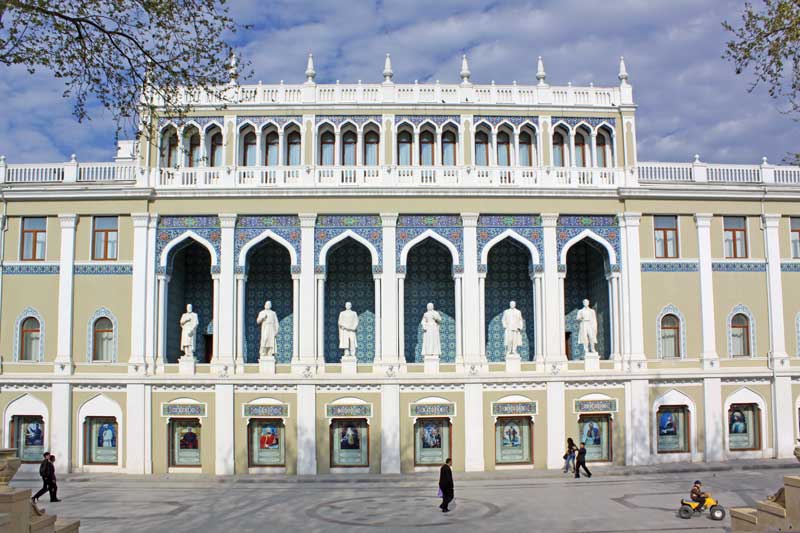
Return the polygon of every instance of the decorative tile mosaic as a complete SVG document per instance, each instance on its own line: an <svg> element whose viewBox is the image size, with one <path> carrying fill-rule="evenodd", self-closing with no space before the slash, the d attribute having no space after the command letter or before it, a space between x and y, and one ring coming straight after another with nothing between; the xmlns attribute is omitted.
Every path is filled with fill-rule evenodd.
<svg viewBox="0 0 800 533"><path fill-rule="evenodd" d="M269 405L245 404L243 407L243 417L289 417L289 406L285 404L279 405Z"/></svg>
<svg viewBox="0 0 800 533"><path fill-rule="evenodd" d="M349 417L372 417L372 404L357 404L355 405L326 405L326 417L330 418Z"/></svg>
<svg viewBox="0 0 800 533"><path fill-rule="evenodd" d="M286 115L271 115L269 116L236 116L236 122L237 128L247 122L254 124L258 130L269 124L272 124L279 128L283 128L288 122L294 122L301 126L302 122L302 116Z"/></svg>
<svg viewBox="0 0 800 533"><path fill-rule="evenodd" d="M119 264L109 263L107 264L78 264L74 265L74 275L132 275L133 271L133 264Z"/></svg>
<svg viewBox="0 0 800 533"><path fill-rule="evenodd" d="M699 264L696 262L689 262L645 261L641 261L641 272L697 272L699 269Z"/></svg>
<svg viewBox="0 0 800 533"><path fill-rule="evenodd" d="M324 268L317 268L322 266L320 254L323 247L330 241L349 231L363 238L373 246L377 252L378 272L382 271L382 229L380 216L376 215L322 215L317 218L315 230L315 269L316 273L325 273ZM372 264L372 259L370 255L368 264ZM328 255L333 250L329 248Z"/></svg>
<svg viewBox="0 0 800 533"><path fill-rule="evenodd" d="M551 117L551 124L554 125L561 121L566 124L571 128L573 128L580 123L586 123L595 129L599 126L605 124L612 128L614 127L614 120L612 119L600 117Z"/></svg>
<svg viewBox="0 0 800 533"><path fill-rule="evenodd" d="M401 257L403 248L416 237L429 230L435 233L452 244L459 253L459 266L463 267L463 229L460 216L456 215L400 215L397 222L396 239L396 257L398 272L402 272L401 265ZM451 274L456 271L452 269Z"/></svg>
<svg viewBox="0 0 800 533"><path fill-rule="evenodd" d="M279 322L279 331L276 340L276 349L275 358L278 363L291 363L293 348L293 283L290 271L290 254L283 246L269 239L250 251L249 258L249 268L245 288L244 345L245 351L244 358L247 363L255 363L259 360L260 327L255 321L267 300L272 301L272 309L276 312Z"/></svg>
<svg viewBox="0 0 800 533"><path fill-rule="evenodd" d="M493 239L505 232L511 230L519 237L531 243L536 249L539 255L539 267L543 262L544 257L543 250L543 231L541 225L541 217L529 215L482 215L478 217L477 230L477 242L479 271L485 271L485 266L481 262L485 247Z"/></svg>
<svg viewBox="0 0 800 533"><path fill-rule="evenodd" d="M160 117L158 121L158 127L159 131L164 125L171 124L180 127L194 123L200 127L204 127L214 121L220 125L224 125L224 117L220 116L192 116L190 117L175 118L165 117Z"/></svg>
<svg viewBox="0 0 800 533"><path fill-rule="evenodd" d="M592 309L596 311L598 327L596 351L603 358L607 358L610 354L610 315L608 282L606 277L603 257L594 246L583 242L578 242L569 251L567 257L567 273L564 284L565 298L565 332L569 333L570 352L573 359L579 360L584 358L583 346L578 342L579 325L576 319L578 311L583 307L582 300L588 297Z"/></svg>
<svg viewBox="0 0 800 533"><path fill-rule="evenodd" d="M194 242L174 253L171 278L168 285L166 323L167 337L165 358L167 363L175 363L181 355L180 346L181 329L179 323L181 315L185 312L185 305L191 303L199 321L198 332L207 332L212 325L213 315L213 284L209 268L210 258L207 249L200 244ZM198 333L195 348L195 358L199 361L204 361L206 350L206 336Z"/></svg>
<svg viewBox="0 0 800 533"><path fill-rule="evenodd" d="M781 265L781 272L800 272L800 262L782 262Z"/></svg>
<svg viewBox="0 0 800 533"><path fill-rule="evenodd" d="M379 125L381 124L382 115L317 115L315 118L315 124L318 125L324 122L329 122L337 127L346 122L351 122L360 127L360 126L369 121L373 121Z"/></svg>
<svg viewBox="0 0 800 533"><path fill-rule="evenodd" d="M656 351L658 360L664 358L663 347L661 342L662 334L661 328L662 324L662 319L667 315L673 315L678 318L679 324L679 333L680 337L679 341L680 351L680 358L682 359L686 357L686 322L684 316L676 306L672 304L667 304L660 312L656 318Z"/></svg>
<svg viewBox="0 0 800 533"><path fill-rule="evenodd" d="M538 127L538 116L497 116L486 115L482 116L475 116L472 123L477 126L481 121L489 124L495 126L503 122L507 122L516 126L518 126L526 122L531 123L534 127Z"/></svg>
<svg viewBox="0 0 800 533"><path fill-rule="evenodd" d="M569 240L586 230L590 231L610 244L614 250L617 258L617 264L611 266L611 271L619 271L621 267L619 260L621 253L620 231L616 217L605 215L571 215L569 216L559 216L556 229L557 243L557 253L560 261L562 250Z"/></svg>
<svg viewBox="0 0 800 533"><path fill-rule="evenodd" d="M206 412L207 406L205 403L193 404L161 403L161 416L164 417L182 416L195 417L207 417Z"/></svg>
<svg viewBox="0 0 800 533"><path fill-rule="evenodd" d="M451 403L430 404L426 403L413 403L409 405L410 411L410 417L455 416L456 411L455 404Z"/></svg>
<svg viewBox="0 0 800 533"><path fill-rule="evenodd" d="M461 117L458 115L395 115L395 124L399 124L402 122L410 123L416 127L425 122L430 122L438 126L440 126L449 121L453 123L456 127L460 127Z"/></svg>
<svg viewBox="0 0 800 533"><path fill-rule="evenodd" d="M113 344L110 362L115 364L118 359L118 345L119 329L117 320L113 313L105 307L101 307L92 314L87 323L87 355L86 353L87 362L91 363L93 361L95 336L94 333L94 326L96 321L101 318L106 318L111 321L113 332Z"/></svg>
<svg viewBox="0 0 800 533"><path fill-rule="evenodd" d="M32 262L29 264L7 264L2 267L2 273L5 275L55 275L59 274L60 270L59 264L41 264Z"/></svg>
<svg viewBox="0 0 800 533"><path fill-rule="evenodd" d="M521 415L533 415L537 414L537 402L533 401L528 402L492 402L491 406L492 412L492 416Z"/></svg>
<svg viewBox="0 0 800 533"><path fill-rule="evenodd" d="M239 257L243 248L254 239L258 237L267 229L290 243L297 257L297 264L292 266L296 267L298 274L301 263L301 234L299 217L292 215L266 215L264 216L238 216L235 232L234 249L234 256L236 263L236 273L242 273L246 268L239 266Z"/></svg>
<svg viewBox="0 0 800 533"><path fill-rule="evenodd" d="M574 400L574 412L577 413L606 412L617 412L617 401L614 399L600 399L596 400Z"/></svg>
<svg viewBox="0 0 800 533"><path fill-rule="evenodd" d="M766 272L766 262L760 262L734 261L736 262L712 262L712 271L717 272Z"/></svg>
<svg viewBox="0 0 800 533"><path fill-rule="evenodd" d="M219 217L215 216L161 216L158 222L156 244L157 273L168 273L171 260L167 262L168 267L163 269L160 265L161 257L163 250L169 243L178 238L188 231L192 231L209 242L215 250L217 258L220 257L221 238ZM177 249L173 248L173 253Z"/></svg>

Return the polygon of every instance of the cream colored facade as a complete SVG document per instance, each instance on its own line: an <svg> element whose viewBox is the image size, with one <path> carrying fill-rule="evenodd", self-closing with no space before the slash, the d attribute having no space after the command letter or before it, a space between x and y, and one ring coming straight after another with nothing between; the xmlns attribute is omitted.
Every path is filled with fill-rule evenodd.
<svg viewBox="0 0 800 533"><path fill-rule="evenodd" d="M222 110L202 94L182 121L154 117L147 141L122 144L116 162L15 165L0 161L3 225L0 250L0 435L5 445L56 453L62 471L233 474L397 473L429 470L451 455L457 471L560 468L567 436L587 442L598 463L642 464L791 456L800 418L800 232L800 169L793 167L650 163L637 161L634 97L622 62L616 88L550 86L540 61L537 86L474 86L465 60L459 85L395 85L388 59L382 84L320 85L311 60L302 85L229 86L233 102ZM359 314L357 360L342 360L334 319L347 299ZM507 357L499 318L510 300L517 301L526 321L520 357ZM281 321L275 358L260 355L255 315L269 298ZM442 311L441 355L421 354L418 324L428 300ZM587 297L599 316L598 354L583 353L574 314ZM179 315L192 302L201 322L194 359L181 354Z"/></svg>

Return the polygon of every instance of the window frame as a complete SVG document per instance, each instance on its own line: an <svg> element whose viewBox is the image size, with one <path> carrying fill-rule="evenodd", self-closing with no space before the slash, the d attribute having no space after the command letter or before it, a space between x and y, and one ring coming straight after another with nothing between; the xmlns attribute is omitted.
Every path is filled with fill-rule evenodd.
<svg viewBox="0 0 800 533"><path fill-rule="evenodd" d="M171 133L166 136L166 168L170 169L177 168L180 160L180 144L178 135L176 131L171 130Z"/></svg>
<svg viewBox="0 0 800 533"><path fill-rule="evenodd" d="M39 353L41 353L42 329L41 320L33 315L28 315L20 322L19 339L19 345L18 362L39 362ZM26 347L25 339L26 333L35 333L39 335L38 341L39 345L37 353L31 354L31 357L26 358L22 357L25 353ZM25 324L30 320L34 320L37 324L37 329L26 329Z"/></svg>
<svg viewBox="0 0 800 533"><path fill-rule="evenodd" d="M17 448L17 453L16 457L19 458L22 464L37 464L41 462L41 459L33 460L24 460L22 456L24 449L20 446L16 446L19 435L19 424L26 419L36 419L41 424L42 430L42 447L46 450L48 447L48 430L43 415L13 414L9 420L9 448Z"/></svg>
<svg viewBox="0 0 800 533"><path fill-rule="evenodd" d="M247 434L247 454L248 468L277 468L286 467L286 424L282 418L270 418L254 417L248 419L246 428ZM276 425L281 427L281 439L282 457L283 461L279 464L278 463L270 464L260 464L253 462L253 450L252 446L254 425L258 423L267 423Z"/></svg>
<svg viewBox="0 0 800 533"><path fill-rule="evenodd" d="M119 257L120 242L119 237L119 216L115 215L100 215L92 217L92 228L91 247L92 261L116 261ZM116 229L112 230L100 229L96 229L96 221L100 218L113 218L116 222ZM116 253L114 257L109 257L108 252L109 236L112 232L116 234ZM98 258L96 255L96 248L98 233L103 234L104 239L103 256Z"/></svg>
<svg viewBox="0 0 800 533"><path fill-rule="evenodd" d="M319 145L318 164L321 166L335 166L335 154L336 150L335 143L335 135L332 131L324 130L319 135ZM325 162L325 146L330 146L331 153L332 157L329 163Z"/></svg>
<svg viewBox="0 0 800 533"><path fill-rule="evenodd" d="M413 163L413 133L405 129L399 129L397 136L396 146L397 154L397 166L411 166ZM403 150L401 148L402 145L407 146L408 161L402 163L402 154Z"/></svg>
<svg viewBox="0 0 800 533"><path fill-rule="evenodd" d="M692 453L691 411L687 405L665 404L657 407L655 415L656 441L656 455L683 454ZM684 415L684 427L685 449L681 450L667 450L661 451L658 446L659 426L660 416L662 409L669 410L682 410Z"/></svg>
<svg viewBox="0 0 800 533"><path fill-rule="evenodd" d="M280 163L280 145L279 134L275 131L268 131L264 138L264 159L263 164L265 167L278 166ZM276 157L274 162L271 162L269 157L270 153L270 147L271 145L275 147L275 151ZM274 143L270 141L274 139Z"/></svg>
<svg viewBox="0 0 800 533"><path fill-rule="evenodd" d="M358 136L356 132L351 130L346 130L341 133L340 138L341 140L340 145L340 166L346 166L351 167L357 165L358 161L357 157L358 153ZM346 159L350 152L352 155L352 161L348 163Z"/></svg>
<svg viewBox="0 0 800 533"><path fill-rule="evenodd" d="M586 463L606 463L613 464L614 460L613 432L614 430L614 418L611 413L605 412L599 412L597 413L580 413L578 417L578 431L577 433L579 441L575 444L579 447L580 446L581 430L584 418L600 418L604 417L607 419L608 427L608 440L607 447L608 457L605 459L587 459Z"/></svg>
<svg viewBox="0 0 800 533"><path fill-rule="evenodd" d="M457 136L454 132L448 129L448 130L443 131L441 138L441 157L440 161L442 166L457 166L457 145L458 141ZM447 158L444 156L448 151L453 163L446 163ZM453 139L452 142L445 140L449 138Z"/></svg>
<svg viewBox="0 0 800 533"><path fill-rule="evenodd" d="M659 331L660 335L658 341L662 343L661 350L661 358L665 360L678 360L683 359L681 336L682 335L681 326L681 319L673 313L667 312L660 318ZM676 350L677 354L672 357L667 357L664 350L665 346L663 345L664 339L663 332L666 330L673 331L677 334L675 336ZM671 317L678 324L675 326L664 326L664 321Z"/></svg>
<svg viewBox="0 0 800 533"><path fill-rule="evenodd" d="M519 139L518 145L519 151L517 157L517 165L521 167L528 168L533 167L533 135L529 132L524 130L519 133L518 139ZM526 153L528 163L525 165L522 164L522 159L521 154ZM522 142L523 135L527 136L530 142Z"/></svg>
<svg viewBox="0 0 800 533"><path fill-rule="evenodd" d="M329 437L329 463L331 468L369 468L371 464L371 460L370 456L371 452L370 442L371 438L371 426L368 418L362 417L354 418L334 418L330 420L328 435ZM334 438L338 423L349 423L363 423L366 429L366 457L367 459L366 464L352 464L348 465L336 464L334 460ZM363 435L360 440L363 444Z"/></svg>
<svg viewBox="0 0 800 533"><path fill-rule="evenodd" d="M292 129L286 136L285 156L284 165L287 166L298 166L302 165L302 139L301 134L299 131ZM292 163L292 147L296 145L297 147L297 151L298 155L297 159L297 163Z"/></svg>
<svg viewBox="0 0 800 533"><path fill-rule="evenodd" d="M678 215L667 215L659 214L653 216L654 246L654 255L656 259L677 259L681 257L680 242L680 221ZM669 228L659 227L657 220L661 217L671 217L675 219L675 228ZM668 232L674 232L675 246L675 255L673 256L668 255L668 249L667 242ZM657 236L660 232L664 243L664 250L658 250L658 241Z"/></svg>
<svg viewBox="0 0 800 533"><path fill-rule="evenodd" d="M587 168L587 145L590 149L591 144L587 144L584 133L580 131L575 131L574 137L575 141L574 144L575 150L574 148L575 155L573 156L572 167L579 168ZM577 165L578 159L577 155L579 152L578 147L581 147L580 151L581 157L581 165Z"/></svg>
<svg viewBox="0 0 800 533"><path fill-rule="evenodd" d="M491 142L488 134L484 130L480 130L475 133L475 139L474 143L475 151L475 166L490 166L489 151ZM479 147L482 145L480 152L482 152L484 156L484 164L479 164L478 159ZM485 139L485 142L479 142L479 136L481 139Z"/></svg>
<svg viewBox="0 0 800 533"><path fill-rule="evenodd" d="M188 141L189 145L189 149L187 153L187 168L197 168L201 166L202 162L200 158L201 147L200 132L196 132L189 135ZM195 165L195 156L197 156L197 160L198 166ZM192 142L195 140L196 138L196 142Z"/></svg>
<svg viewBox="0 0 800 533"><path fill-rule="evenodd" d="M98 317L93 321L92 328L93 341L92 354L92 363L114 363L113 343L114 343L116 334L114 326L114 321L109 317L104 315ZM112 342L112 352L107 360L105 359L98 359L98 347L100 343L98 341L98 333L108 333L110 332L112 336L111 340ZM97 323L102 320L107 320L110 324L110 329L105 329L101 330L97 329Z"/></svg>
<svg viewBox="0 0 800 533"><path fill-rule="evenodd" d="M595 156L594 167L599 168L610 168L608 155L606 152L606 147L610 144L606 143L606 138L605 134L598 129L597 133L595 137ZM598 160L601 153L603 160L603 165L600 165Z"/></svg>
<svg viewBox="0 0 800 533"><path fill-rule="evenodd" d="M362 162L363 166L368 166L372 167L380 165L380 133L370 129L364 132L363 137L363 147ZM369 151L373 149L375 150L375 161L374 165L368 163L369 156Z"/></svg>
<svg viewBox="0 0 800 533"><path fill-rule="evenodd" d="M751 448L740 448L732 449L730 446L730 429L726 431L727 437L725 445L726 451L730 453L759 451L763 450L763 439L761 419L761 409L758 403L733 403L729 405L726 415L725 424L729 428L730 423L730 414L736 409L741 410L744 408L752 408L754 414L753 418L758 430L756 437L755 447Z"/></svg>
<svg viewBox="0 0 800 533"><path fill-rule="evenodd" d="M789 217L790 241L790 254L792 259L800 259L800 226L797 230L792 228L792 222L796 219L800 224L800 217ZM799 250L797 255L795 255L794 250L794 241L795 237L797 239L798 245Z"/></svg>
<svg viewBox="0 0 800 533"><path fill-rule="evenodd" d="M433 465L429 463L419 463L417 460L417 440L418 424L423 424L427 421L433 421L446 422L448 426L448 450L445 459L452 456L453 434L453 427L452 420L448 417L418 417L412 426L414 447L413 445L414 467L430 467Z"/></svg>
<svg viewBox="0 0 800 533"><path fill-rule="evenodd" d="M494 462L495 466L533 465L535 464L535 460L534 451L535 447L534 442L534 423L531 417L527 415L511 415L507 416L496 416L493 427L494 454ZM498 462L497 459L498 454L497 443L497 427L505 420L519 420L524 421L527 423L530 436L529 449L530 461L505 462Z"/></svg>
<svg viewBox="0 0 800 533"><path fill-rule="evenodd" d="M84 418L83 429L83 464L87 466L99 466L112 467L120 464L121 445L119 437L119 424L115 416L87 416ZM112 423L115 427L117 462L113 463L96 462L92 460L92 451L91 422L96 421L102 423Z"/></svg>
<svg viewBox="0 0 800 533"><path fill-rule="evenodd" d="M29 217L21 217L20 234L20 248L19 253L20 261L45 261L47 256L47 231L48 221L46 216L31 216ZM43 219L45 223L45 230L25 230L25 222L28 220L34 220L37 219ZM29 258L25 258L25 240L26 234L32 234L32 247L33 257ZM36 252L38 237L40 233L44 234L44 250L43 255L40 259L36 257Z"/></svg>
<svg viewBox="0 0 800 533"><path fill-rule="evenodd" d="M497 132L496 139L496 145L495 149L496 157L496 166L498 167L507 168L513 166L513 162L511 146L512 146L511 137L507 132L502 130ZM504 147L505 151L505 155L507 162L504 164L500 163L501 147Z"/></svg>
<svg viewBox="0 0 800 533"><path fill-rule="evenodd" d="M168 420L168 430L169 434L168 441L168 468L185 468L194 469L203 468L202 452L203 450L203 435L202 430L203 426L200 418L194 417L170 417ZM175 429L174 424L179 423L187 423L189 422L195 422L195 428L200 428L200 432L197 433L199 441L198 448L201 463L192 465L181 465L177 464L175 454Z"/></svg>
<svg viewBox="0 0 800 533"><path fill-rule="evenodd" d="M749 316L743 312L736 312L731 317L728 325L730 330L731 344L731 351L730 358L742 358L753 357L751 346L751 321ZM744 330L744 342L745 354L734 354L733 351L733 342L732 342L734 330ZM746 325L744 326L738 326L734 325L734 320L739 316L745 317Z"/></svg>
<svg viewBox="0 0 800 533"><path fill-rule="evenodd" d="M258 142L256 134L254 131L247 131L242 136L242 153L241 166L245 167L255 166L259 163L256 159L257 147ZM249 165L248 161L251 149L253 152L253 157L254 165ZM252 142L247 141L252 137Z"/></svg>
<svg viewBox="0 0 800 533"><path fill-rule="evenodd" d="M216 131L211 135L210 142L210 151L209 166L213 168L219 168L224 166L223 138L223 137L220 131ZM220 164L216 165L215 163L217 156L218 151L221 153ZM215 140L219 135L219 143L216 143Z"/></svg>
<svg viewBox="0 0 800 533"><path fill-rule="evenodd" d="M426 129L419 132L419 145L418 150L419 162L419 166L432 166L436 165L435 151L436 135L431 131ZM425 163L424 155L426 150L430 150L430 163ZM431 141L424 140L429 138Z"/></svg>
<svg viewBox="0 0 800 533"><path fill-rule="evenodd" d="M749 225L747 216L738 216L723 216L723 254L725 259L747 259L749 256L749 244L748 231ZM727 229L725 223L726 219L731 219L734 218L739 218L744 220L744 229ZM728 256L725 247L726 238L729 233L732 234L733 250L733 256ZM740 254L738 249L736 237L738 233L742 233L744 237L744 253Z"/></svg>
<svg viewBox="0 0 800 533"><path fill-rule="evenodd" d="M555 130L552 135L551 141L553 156L552 166L556 168L567 168L568 166L566 159L567 151L565 150L566 140L562 131ZM555 161L557 152L560 153L560 158L561 164L556 166ZM560 143L556 144L556 135L560 139Z"/></svg>

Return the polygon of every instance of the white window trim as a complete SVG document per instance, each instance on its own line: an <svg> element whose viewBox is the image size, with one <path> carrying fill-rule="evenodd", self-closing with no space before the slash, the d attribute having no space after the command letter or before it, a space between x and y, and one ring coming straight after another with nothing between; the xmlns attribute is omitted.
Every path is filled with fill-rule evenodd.
<svg viewBox="0 0 800 533"><path fill-rule="evenodd" d="M732 309L727 316L726 321L727 342L728 354L729 358L737 358L742 359L747 357L739 356L734 356L732 353L732 343L733 345L731 322L732 318L737 314L743 314L748 318L749 324L749 338L750 358L756 358L756 323L752 313L746 305L742 304L737 304Z"/></svg>
<svg viewBox="0 0 800 533"><path fill-rule="evenodd" d="M45 329L45 322L37 310L31 307L26 307L17 317L14 329L13 352L13 362L29 363L44 362ZM39 352L33 360L27 361L20 359L21 324L30 316L38 320L40 327L40 331Z"/></svg>
<svg viewBox="0 0 800 533"><path fill-rule="evenodd" d="M102 364L117 363L118 355L118 338L119 334L118 321L112 312L104 306L95 311L88 320L87 329L87 362L90 363ZM94 323L101 318L107 318L112 322L113 336L113 341L111 357L110 361L96 361L93 359L94 351Z"/></svg>
<svg viewBox="0 0 800 533"><path fill-rule="evenodd" d="M9 403L5 410L3 417L3 426L6 430L5 441L10 449L16 446L10 440L10 423L14 416L41 416L44 424L43 446L45 450L50 450L49 435L50 437L49 417L49 411L47 405L37 397L28 392L19 396ZM38 464L26 464L21 464L20 471L25 472L38 472Z"/></svg>
<svg viewBox="0 0 800 533"><path fill-rule="evenodd" d="M767 407L764 398L759 394L747 387L742 387L727 397L724 402L723 409L723 421L724 439L723 444L725 453L728 458L771 458L773 454L773 450L769 446L769 429L767 425ZM756 404L759 409L759 426L760 441L761 448L757 450L748 450L742 451L730 450L729 443L729 425L728 414L732 404Z"/></svg>
<svg viewBox="0 0 800 533"><path fill-rule="evenodd" d="M684 316L676 306L672 304L668 304L661 309L656 319L656 335L657 359L664 359L661 340L662 328L661 329L662 320L666 315L671 314L677 317L679 321L679 335L680 357L671 359L686 359L686 330L685 332L686 322Z"/></svg>
<svg viewBox="0 0 800 533"><path fill-rule="evenodd" d="M124 442L123 437L125 428L122 410L118 403L104 394L98 394L83 404L78 411L78 425L76 429L78 437L78 446L77 467L84 472L123 472L123 460ZM86 444L84 427L86 419L91 417L95 418L100 417L116 419L117 429L117 464L97 465L85 465L85 448Z"/></svg>
<svg viewBox="0 0 800 533"><path fill-rule="evenodd" d="M702 454L698 452L697 439L698 441L697 428L697 413L694 401L686 394L676 389L672 389L657 399L653 402L652 415L655 419L652 429L652 448L651 452L654 462L681 462L690 461L694 462L702 460ZM682 406L686 407L689 413L689 451L677 453L658 453L658 411L663 406Z"/></svg>

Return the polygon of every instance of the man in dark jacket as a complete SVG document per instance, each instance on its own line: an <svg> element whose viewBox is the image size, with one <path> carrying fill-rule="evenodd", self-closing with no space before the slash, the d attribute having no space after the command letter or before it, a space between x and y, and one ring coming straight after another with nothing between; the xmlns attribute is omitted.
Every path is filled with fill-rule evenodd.
<svg viewBox="0 0 800 533"><path fill-rule="evenodd" d="M46 474L48 472L50 465L49 456L50 458L50 453L46 451L43 455L43 461L40 463L39 474L42 479L43 483L43 487L31 498L34 503L38 500L38 498L50 490L49 487L49 479Z"/></svg>
<svg viewBox="0 0 800 533"><path fill-rule="evenodd" d="M444 513L449 512L448 505L454 498L454 486L451 467L452 463L451 458L447 458L444 465L440 468L439 488L441 492L443 501L440 507Z"/></svg>
<svg viewBox="0 0 800 533"><path fill-rule="evenodd" d="M580 478L580 469L581 467L590 479L592 475L586 465L586 455L587 451L583 442L581 442L577 454L577 458L575 468L575 478Z"/></svg>
<svg viewBox="0 0 800 533"><path fill-rule="evenodd" d="M56 456L51 454L49 458L50 462L49 472L50 480L49 486L50 488L50 502L60 502L61 500L57 498L57 485L55 471L55 462Z"/></svg>

